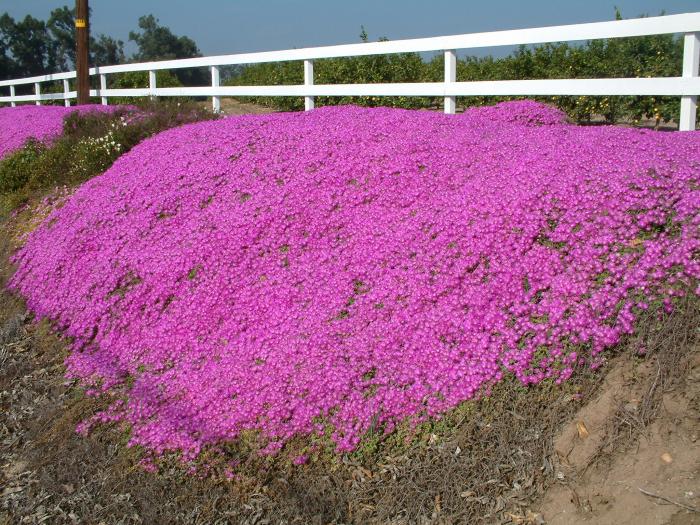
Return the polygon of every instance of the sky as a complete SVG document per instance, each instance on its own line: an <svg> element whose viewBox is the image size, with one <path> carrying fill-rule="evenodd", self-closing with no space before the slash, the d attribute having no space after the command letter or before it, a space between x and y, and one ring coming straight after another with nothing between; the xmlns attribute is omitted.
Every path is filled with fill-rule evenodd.
<svg viewBox="0 0 700 525"><path fill-rule="evenodd" d="M128 31L137 29L138 17L151 13L177 35L186 35L194 39L203 55L227 54L351 43L358 42L361 26L365 27L371 41L384 36L392 40L498 30L610 20L614 18L614 7L618 6L626 19L644 14L653 15L700 11L700 0L497 0L483 1L433 0L429 1L409 0L256 0L89 0L92 11L91 30L93 34L104 33L124 41L128 55L135 49L128 41ZM46 20L51 10L64 5L74 6L74 0L0 0L0 14L7 12L16 19L29 15ZM507 49L483 50L476 54L503 54Z"/></svg>

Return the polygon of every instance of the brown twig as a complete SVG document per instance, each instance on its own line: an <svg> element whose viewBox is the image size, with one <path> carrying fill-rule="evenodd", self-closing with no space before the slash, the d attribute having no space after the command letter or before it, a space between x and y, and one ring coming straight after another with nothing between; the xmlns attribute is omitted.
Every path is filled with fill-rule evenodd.
<svg viewBox="0 0 700 525"><path fill-rule="evenodd" d="M674 501L665 497L645 490L641 488L638 488L639 491L648 496L659 499L666 502L677 506L683 508L692 512L700 512L700 509L692 506L686 505L682 503Z"/></svg>

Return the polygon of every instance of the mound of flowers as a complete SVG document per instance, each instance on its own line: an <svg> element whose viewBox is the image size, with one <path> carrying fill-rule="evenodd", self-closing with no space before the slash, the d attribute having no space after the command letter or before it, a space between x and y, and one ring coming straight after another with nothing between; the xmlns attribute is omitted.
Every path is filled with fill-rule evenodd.
<svg viewBox="0 0 700 525"><path fill-rule="evenodd" d="M62 131L65 117L75 112L111 112L124 108L120 106L110 106L92 105L67 107L63 106L48 106L24 105L15 107L0 107L0 160L9 153L21 148L30 138L39 141L48 141L60 135Z"/></svg>
<svg viewBox="0 0 700 525"><path fill-rule="evenodd" d="M97 419L124 421L131 427L131 441L156 453L176 449L193 458L205 445L236 439L244 431L255 431L264 443L263 453L274 453L295 436L331 435L338 451L353 450L368 430L390 432L400 421L421 421L484 393L509 374L526 384L567 380L575 367L601 365L604 350L632 331L635 319L655 302L670 309L673 296L695 288L700 272L700 133L665 133L621 128L571 126L557 110L527 101L477 109L453 116L430 112L350 107L320 108L312 112L234 117L184 126L152 137L118 159L106 173L89 181L32 233L15 258L18 269L11 283L38 317L47 317L74 339L68 374L117 401Z"/></svg>

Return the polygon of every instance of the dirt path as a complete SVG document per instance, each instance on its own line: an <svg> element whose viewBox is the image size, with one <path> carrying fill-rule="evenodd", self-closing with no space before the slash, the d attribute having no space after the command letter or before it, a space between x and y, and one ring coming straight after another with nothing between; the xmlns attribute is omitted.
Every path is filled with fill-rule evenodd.
<svg viewBox="0 0 700 525"><path fill-rule="evenodd" d="M221 112L225 115L263 114L272 113L276 111L272 108L245 102L241 102L235 99L227 97L221 97ZM209 99L205 102L201 102L200 104L207 109L211 109L212 105L211 99Z"/></svg>

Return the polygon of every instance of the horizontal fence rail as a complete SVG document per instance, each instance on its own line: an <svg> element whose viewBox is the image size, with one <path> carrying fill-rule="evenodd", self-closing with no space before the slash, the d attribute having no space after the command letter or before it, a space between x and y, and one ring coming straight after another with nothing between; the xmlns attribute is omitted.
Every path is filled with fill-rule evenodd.
<svg viewBox="0 0 700 525"><path fill-rule="evenodd" d="M697 98L700 93L700 12L635 19L424 38L227 55L96 67L90 68L90 75L99 77L100 88L89 91L92 97L100 97L102 104L107 104L109 97L144 97L199 96L212 97L213 111L219 111L221 96L304 96L306 110L313 109L315 96L443 96L445 113L456 113L456 96L493 95L560 96L625 96L640 95L681 97L679 130L695 130ZM456 75L457 63L456 50L515 45L645 36L661 34L684 34L682 77L591 79L561 79L458 82ZM314 60L332 58L430 51L442 51L445 58L444 82L322 85L314 84ZM220 86L219 66L303 60L304 85L249 86ZM0 103L35 102L63 100L67 107L78 94L70 89L70 80L76 78L76 71L0 81L0 88L9 87L10 96L0 96ZM157 88L157 70L208 67L211 73L211 85L198 87ZM149 83L148 88L110 89L107 82L109 74L148 71ZM41 83L63 81L63 93L41 93ZM16 86L34 84L34 95L16 95Z"/></svg>

